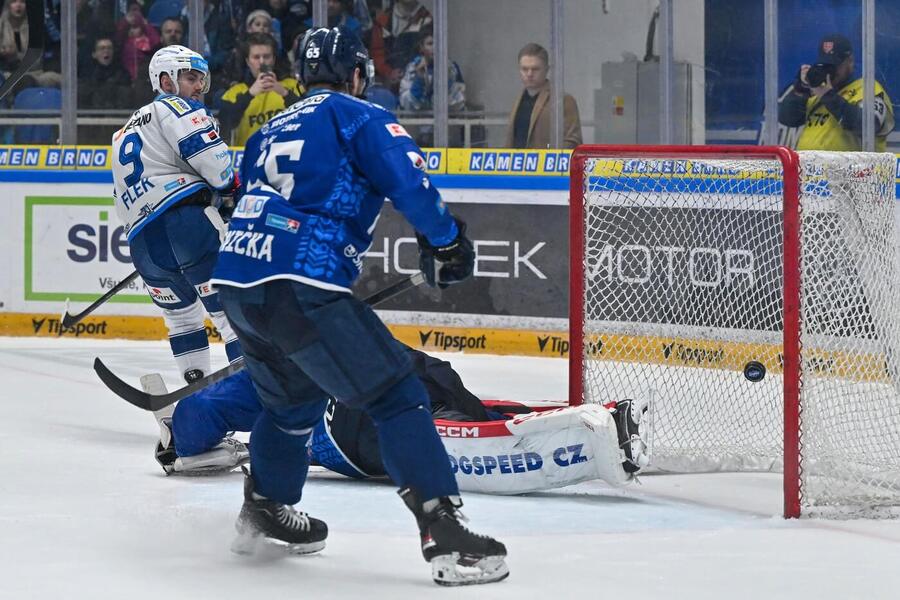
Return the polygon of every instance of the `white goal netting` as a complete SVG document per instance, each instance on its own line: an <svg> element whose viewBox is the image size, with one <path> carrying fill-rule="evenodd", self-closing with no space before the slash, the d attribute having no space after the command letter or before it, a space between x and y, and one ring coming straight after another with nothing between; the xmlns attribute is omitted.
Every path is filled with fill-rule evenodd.
<svg viewBox="0 0 900 600"><path fill-rule="evenodd" d="M672 471L781 470L785 439L783 337L786 318L800 324L800 420L787 426L800 429L800 491L804 513L845 516L887 513L900 501L900 278L895 191L895 158L887 154L800 153L800 240L787 240L801 248L800 312L784 311L784 173L779 160L727 158L651 159L590 157L583 173L583 342L583 397L585 402L602 402L628 397L650 397L655 402L653 458L656 467Z"/></svg>

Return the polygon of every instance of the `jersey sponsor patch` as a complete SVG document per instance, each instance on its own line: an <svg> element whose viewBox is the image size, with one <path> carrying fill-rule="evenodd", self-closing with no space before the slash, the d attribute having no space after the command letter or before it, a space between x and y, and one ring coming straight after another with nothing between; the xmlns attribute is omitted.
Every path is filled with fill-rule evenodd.
<svg viewBox="0 0 900 600"><path fill-rule="evenodd" d="M195 290L200 297L207 297L213 295L215 292L209 280L201 284L194 286Z"/></svg>
<svg viewBox="0 0 900 600"><path fill-rule="evenodd" d="M407 137L411 137L408 133L403 126L398 123L389 123L384 126L393 137L399 137L403 136Z"/></svg>
<svg viewBox="0 0 900 600"><path fill-rule="evenodd" d="M148 287L148 293L155 302L161 304L175 304L182 301L175 291L167 287Z"/></svg>
<svg viewBox="0 0 900 600"><path fill-rule="evenodd" d="M269 198L265 196L261 196L249 194L245 194L238 202L232 215L232 218L236 218L253 219L259 217L262 213L265 205Z"/></svg>
<svg viewBox="0 0 900 600"><path fill-rule="evenodd" d="M415 168L424 171L426 170L426 162L424 158L420 154L410 151L406 153Z"/></svg>
<svg viewBox="0 0 900 600"><path fill-rule="evenodd" d="M277 214L268 214L266 221L266 225L292 233L297 233L300 226L300 221L282 216Z"/></svg>
<svg viewBox="0 0 900 600"><path fill-rule="evenodd" d="M165 96L159 100L177 115L181 116L190 112L193 110L187 102L181 98L176 96Z"/></svg>
<svg viewBox="0 0 900 600"><path fill-rule="evenodd" d="M180 177L177 179L169 182L164 185L164 190L167 192L182 186L187 183L186 177Z"/></svg>
<svg viewBox="0 0 900 600"><path fill-rule="evenodd" d="M194 132L179 141L178 145L182 158L186 160L198 154L208 148L220 144L221 140L218 134L212 128L202 131Z"/></svg>

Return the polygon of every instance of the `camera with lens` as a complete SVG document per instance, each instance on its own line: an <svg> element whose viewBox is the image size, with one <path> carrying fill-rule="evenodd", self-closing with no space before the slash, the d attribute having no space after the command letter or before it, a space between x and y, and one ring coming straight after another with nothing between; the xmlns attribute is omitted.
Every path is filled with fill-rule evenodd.
<svg viewBox="0 0 900 600"><path fill-rule="evenodd" d="M811 88L815 88L825 84L829 76L830 76L833 81L836 71L836 65L820 63L811 66L806 73L806 81Z"/></svg>

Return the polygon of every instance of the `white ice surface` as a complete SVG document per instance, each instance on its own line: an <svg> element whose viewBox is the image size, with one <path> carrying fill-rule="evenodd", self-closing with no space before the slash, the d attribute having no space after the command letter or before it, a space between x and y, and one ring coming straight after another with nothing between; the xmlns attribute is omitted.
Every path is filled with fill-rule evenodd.
<svg viewBox="0 0 900 600"><path fill-rule="evenodd" d="M522 497L465 496L472 529L497 536L508 545L511 577L503 583L449 591L433 585L419 553L413 521L389 485L313 475L306 486L302 508L328 522L331 531L326 550L317 557L246 559L230 554L234 518L241 503L241 476L195 479L164 477L151 455L157 431L153 418L107 392L89 366L99 354L113 370L136 384L138 374L161 370L172 386L177 381L166 343L0 338L0 589L0 599L195 599L274 600L282 598L593 598L727 599L900 599L900 523L891 521L784 521L781 517L778 475L644 476L642 485L616 491L598 482ZM469 388L482 397L542 400L563 399L566 387L566 363L557 359L449 355ZM220 345L213 349L219 365L225 364Z"/></svg>

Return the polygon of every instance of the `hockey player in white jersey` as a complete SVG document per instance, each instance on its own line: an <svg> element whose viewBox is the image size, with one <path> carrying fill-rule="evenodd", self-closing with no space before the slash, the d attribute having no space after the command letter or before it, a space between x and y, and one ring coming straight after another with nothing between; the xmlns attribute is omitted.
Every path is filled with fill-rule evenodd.
<svg viewBox="0 0 900 600"><path fill-rule="evenodd" d="M152 88L159 94L155 100L135 111L129 120L112 138L115 207L119 218L124 225L134 264L146 285L151 298L162 310L168 328L170 345L179 369L188 383L210 372L209 346L204 321L207 311L223 338L229 360L234 362L241 354L239 343L223 312L216 292L208 285L225 225L212 203L214 193L226 198L234 194L239 185L227 146L219 136L217 123L202 103L203 94L209 90L210 78L208 66L202 56L183 46L173 45L157 50L148 65Z"/></svg>

